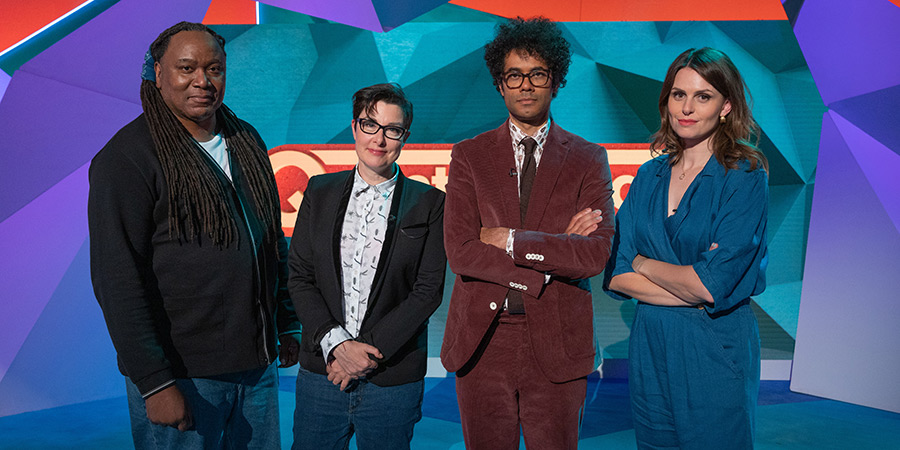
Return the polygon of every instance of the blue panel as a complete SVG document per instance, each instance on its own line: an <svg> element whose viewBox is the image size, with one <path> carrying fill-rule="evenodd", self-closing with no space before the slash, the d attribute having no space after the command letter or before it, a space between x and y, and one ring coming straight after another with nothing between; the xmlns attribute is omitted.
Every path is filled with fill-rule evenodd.
<svg viewBox="0 0 900 450"><path fill-rule="evenodd" d="M877 140L883 145L900 154L900 125L898 125L897 113L900 106L900 85L832 103L831 108L850 121L855 125Z"/></svg>
<svg viewBox="0 0 900 450"><path fill-rule="evenodd" d="M124 391L123 377L117 370L115 352L111 343L100 308L94 298L90 278L88 241L85 240L27 339L0 385L0 416L123 395Z"/></svg>

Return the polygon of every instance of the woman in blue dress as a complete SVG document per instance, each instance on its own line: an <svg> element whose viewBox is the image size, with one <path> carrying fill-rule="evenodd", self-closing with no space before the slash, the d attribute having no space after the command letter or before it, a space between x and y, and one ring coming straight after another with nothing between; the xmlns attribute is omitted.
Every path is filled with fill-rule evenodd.
<svg viewBox="0 0 900 450"><path fill-rule="evenodd" d="M635 431L639 448L728 449L752 448L760 371L758 324L750 306L750 298L765 289L767 204L767 160L753 142L760 134L745 98L746 84L730 59L717 49L703 48L684 51L669 67L659 99L661 126L650 147L658 156L640 168L617 215L617 231L604 285L615 298L638 300L629 346L629 378Z"/></svg>

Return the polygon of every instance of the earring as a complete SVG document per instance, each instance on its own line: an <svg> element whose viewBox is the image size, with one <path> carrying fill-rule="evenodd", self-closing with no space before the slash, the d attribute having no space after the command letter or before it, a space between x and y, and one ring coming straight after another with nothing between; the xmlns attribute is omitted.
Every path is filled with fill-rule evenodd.
<svg viewBox="0 0 900 450"><path fill-rule="evenodd" d="M724 116L720 116L719 120L720 124L725 124L726 122L726 116L722 115Z"/></svg>

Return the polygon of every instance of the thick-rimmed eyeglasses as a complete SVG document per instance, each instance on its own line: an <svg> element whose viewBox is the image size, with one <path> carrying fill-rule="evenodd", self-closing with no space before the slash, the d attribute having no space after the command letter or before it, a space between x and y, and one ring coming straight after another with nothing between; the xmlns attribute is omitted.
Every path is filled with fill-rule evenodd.
<svg viewBox="0 0 900 450"><path fill-rule="evenodd" d="M551 80L551 76L549 72L544 70L534 70L528 73L512 72L503 75L502 78L507 88L512 89L520 88L523 84L525 79L528 78L531 85L535 87L545 87L549 85Z"/></svg>
<svg viewBox="0 0 900 450"><path fill-rule="evenodd" d="M357 118L355 120L360 130L367 134L374 135L383 129L385 138L395 140L401 140L405 137L407 130L401 127L393 126L383 126L371 119L367 118Z"/></svg>

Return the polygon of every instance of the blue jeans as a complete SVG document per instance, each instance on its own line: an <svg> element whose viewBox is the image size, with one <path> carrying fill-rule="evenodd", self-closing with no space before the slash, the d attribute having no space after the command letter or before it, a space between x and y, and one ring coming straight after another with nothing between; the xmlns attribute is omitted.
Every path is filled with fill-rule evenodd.
<svg viewBox="0 0 900 450"><path fill-rule="evenodd" d="M177 379L176 384L186 398L192 413L194 426L191 430L181 432L174 428L150 423L146 415L145 403L136 386L126 376L126 384L133 438L136 450L149 449L279 449L280 445L277 369L274 363L267 367L241 372L206 378Z"/></svg>
<svg viewBox="0 0 900 450"><path fill-rule="evenodd" d="M294 436L293 450L347 449L355 431L358 449L409 449L415 424L420 420L424 384L423 380L396 386L381 387L365 380L358 380L350 385L342 392L323 375L310 372L301 367L298 372L293 432Z"/></svg>

